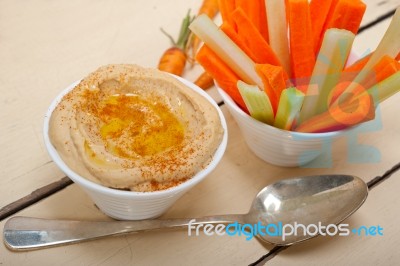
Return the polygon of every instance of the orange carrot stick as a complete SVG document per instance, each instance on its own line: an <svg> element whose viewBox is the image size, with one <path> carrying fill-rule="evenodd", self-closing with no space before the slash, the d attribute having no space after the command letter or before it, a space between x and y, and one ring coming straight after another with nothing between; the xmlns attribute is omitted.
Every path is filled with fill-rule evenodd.
<svg viewBox="0 0 400 266"><path fill-rule="evenodd" d="M266 20L265 11L265 1L263 0L235 0L235 6L236 8L240 7L242 9L249 19L257 29L266 41L268 42L268 35L265 36L265 34L268 34L268 30Z"/></svg>
<svg viewBox="0 0 400 266"><path fill-rule="evenodd" d="M232 23L232 18L231 14L235 8L235 0L218 0L218 4L222 19L223 22Z"/></svg>
<svg viewBox="0 0 400 266"><path fill-rule="evenodd" d="M218 12L219 10L218 4L218 0L204 0L201 7L200 8L197 15L204 14L208 15L210 18L214 18Z"/></svg>
<svg viewBox="0 0 400 266"><path fill-rule="evenodd" d="M196 59L211 76L217 81L219 86L227 92L232 98L244 111L248 112L245 104L238 90L237 86L237 82L239 78L211 49L208 46L204 45L200 49L196 56Z"/></svg>
<svg viewBox="0 0 400 266"><path fill-rule="evenodd" d="M314 50L316 54L319 50L319 47L320 37L322 34L327 17L328 16L332 6L333 6L335 1L333 0L312 0L310 4L310 16L312 23L312 28L314 43Z"/></svg>
<svg viewBox="0 0 400 266"><path fill-rule="evenodd" d="M212 76L207 72L205 71L196 79L194 83L201 88L205 90L211 88L214 84L214 80Z"/></svg>
<svg viewBox="0 0 400 266"><path fill-rule="evenodd" d="M186 63L187 56L185 52L187 43L190 35L189 25L193 19L190 14L190 9L186 16L183 20L181 26L179 37L177 41L174 40L171 35L167 33L162 29L161 29L164 34L171 40L172 46L164 52L159 61L158 65L158 69L167 72L180 76L181 76L185 67Z"/></svg>
<svg viewBox="0 0 400 266"><path fill-rule="evenodd" d="M243 38L240 37L233 26L225 22L223 22L220 27L220 28L235 44L239 46L239 48L243 50L243 52L247 54L253 61L257 61L258 58L254 53L248 46L244 41Z"/></svg>
<svg viewBox="0 0 400 266"><path fill-rule="evenodd" d="M281 93L286 87L286 83L287 75L285 79L285 72L281 66L276 66L268 64L256 64L255 67L257 73L262 79L264 85L264 89L270 100L274 113L276 114Z"/></svg>
<svg viewBox="0 0 400 266"><path fill-rule="evenodd" d="M232 19L237 30L238 35L253 53L256 59L252 59L257 63L263 64L266 63L274 65L281 65L279 59L265 40L258 30L253 24L248 17L240 7L238 7L232 13Z"/></svg>
<svg viewBox="0 0 400 266"><path fill-rule="evenodd" d="M259 30L261 34L264 38L267 43L269 43L269 35L268 24L267 13L265 12L266 8L265 4L265 0L257 0L260 1L260 21Z"/></svg>
<svg viewBox="0 0 400 266"><path fill-rule="evenodd" d="M395 73L400 70L400 63L396 60L386 55L381 58L381 59L374 67L372 73L365 79L364 86L367 89L371 88L374 85L384 80Z"/></svg>
<svg viewBox="0 0 400 266"><path fill-rule="evenodd" d="M315 116L309 119L298 126L295 131L301 132L314 133L329 132L339 130L353 126L361 123L367 121L374 119L375 115L375 111L373 99L370 95L366 93L355 101L348 101L340 105L332 106L325 112L321 114Z"/></svg>
<svg viewBox="0 0 400 266"><path fill-rule="evenodd" d="M362 1L356 0L339 0L330 19L326 24L325 29L326 30L330 28L334 28L345 29L357 34L359 28L364 14L366 9L366 5Z"/></svg>
<svg viewBox="0 0 400 266"><path fill-rule="evenodd" d="M345 72L349 72L347 73L353 72L357 72L361 70L367 63L369 59L372 55L372 53L369 54L358 60L351 65L345 68L344 71Z"/></svg>
<svg viewBox="0 0 400 266"><path fill-rule="evenodd" d="M288 0L290 37L290 48L291 56L292 74L292 78L297 79L310 77L312 73L315 63L314 43L312 33L310 13L308 2L308 0Z"/></svg>
<svg viewBox="0 0 400 266"><path fill-rule="evenodd" d="M363 82L357 86L357 87L354 91L354 96L358 95L370 88L376 84L384 80L395 73L400 70L400 63L396 60L388 56L383 56L379 62L373 67L373 70ZM342 94L349 84L358 73L360 70L354 72L350 72L345 70L342 74L341 81L334 89L332 92L332 97L330 101L332 103Z"/></svg>

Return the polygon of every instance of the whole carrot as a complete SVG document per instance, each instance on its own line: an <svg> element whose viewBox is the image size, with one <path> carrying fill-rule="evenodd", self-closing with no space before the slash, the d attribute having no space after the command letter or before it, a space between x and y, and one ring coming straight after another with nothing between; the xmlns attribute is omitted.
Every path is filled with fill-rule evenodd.
<svg viewBox="0 0 400 266"><path fill-rule="evenodd" d="M194 83L201 88L205 90L213 86L214 85L214 81L212 76L207 72L205 71L198 77Z"/></svg>
<svg viewBox="0 0 400 266"><path fill-rule="evenodd" d="M185 67L186 63L187 56L185 50L186 52L186 46L188 42L190 31L188 27L194 18L190 16L190 9L186 16L183 20L181 26L177 42L174 38L162 29L160 30L170 39L172 46L164 52L160 59L158 66L158 69L167 72L180 76L181 76Z"/></svg>

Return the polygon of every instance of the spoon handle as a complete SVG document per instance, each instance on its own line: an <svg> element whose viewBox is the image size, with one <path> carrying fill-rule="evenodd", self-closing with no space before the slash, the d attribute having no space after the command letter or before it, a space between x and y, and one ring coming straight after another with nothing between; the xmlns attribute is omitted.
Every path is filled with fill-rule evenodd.
<svg viewBox="0 0 400 266"><path fill-rule="evenodd" d="M194 218L176 219L160 219L132 221L84 221L62 220L52 220L17 216L9 219L4 226L3 235L6 246L12 250L28 250L80 242L104 237L151 230L167 228L181 228L189 225L208 224L214 224L218 223L225 224L237 221L240 223L244 215L219 215L193 219Z"/></svg>

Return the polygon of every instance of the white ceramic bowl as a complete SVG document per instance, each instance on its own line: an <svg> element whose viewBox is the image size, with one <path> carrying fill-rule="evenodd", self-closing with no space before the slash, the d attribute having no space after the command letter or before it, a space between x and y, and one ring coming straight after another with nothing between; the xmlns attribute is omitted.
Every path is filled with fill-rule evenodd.
<svg viewBox="0 0 400 266"><path fill-rule="evenodd" d="M330 150L326 148L329 143L337 139L349 130L343 130L325 133L304 133L282 130L258 121L247 114L236 104L230 96L217 86L218 90L226 105L229 111L237 123L248 146L258 157L267 162L278 166L293 167L305 165L315 159L325 151Z"/></svg>
<svg viewBox="0 0 400 266"><path fill-rule="evenodd" d="M188 81L179 77L175 77L180 81L195 91L203 96L215 107L218 112L224 132L223 138L209 165L190 179L174 187L164 190L152 192L136 192L119 190L110 188L94 183L72 171L63 161L50 141L48 133L49 127L49 120L53 111L64 95L74 88L79 82L73 83L60 94L51 104L46 114L44 121L44 139L46 147L50 156L56 164L66 175L83 189L92 199L95 203L105 214L116 219L127 220L137 220L157 217L164 213L171 205L185 193L205 178L209 174L213 171L221 159L225 151L227 143L227 127L225 119L220 109L212 98L200 88Z"/></svg>

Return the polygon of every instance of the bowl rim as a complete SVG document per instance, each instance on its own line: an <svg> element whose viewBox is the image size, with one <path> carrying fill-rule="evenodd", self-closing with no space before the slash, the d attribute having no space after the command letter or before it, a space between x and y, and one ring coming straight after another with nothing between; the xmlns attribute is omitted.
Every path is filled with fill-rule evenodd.
<svg viewBox="0 0 400 266"><path fill-rule="evenodd" d="M224 102L232 108L237 114L245 119L250 119L251 122L255 124L259 127L264 127L281 134L285 134L290 135L294 137L298 136L299 137L305 139L326 138L335 137L342 134L347 131L351 130L353 127L348 128L335 131L320 133L315 133L299 132L286 130L274 127L274 126L261 122L255 119L241 109L227 93L219 86L217 82L215 82L215 85L219 94L220 94Z"/></svg>
<svg viewBox="0 0 400 266"><path fill-rule="evenodd" d="M194 91L207 99L217 111L224 131L222 140L215 152L211 161L205 168L195 174L194 176L178 185L162 190L148 192L126 191L107 187L89 180L73 171L61 158L51 142L48 134L50 118L52 113L63 97L80 83L82 80L75 81L60 92L53 100L45 113L43 131L44 142L48 153L53 161L59 168L63 172L73 181L92 191L96 191L102 194L104 194L126 198L142 197L151 198L156 198L164 196L172 196L173 194L177 194L190 188L198 183L214 170L222 158L226 149L228 137L227 123L221 109L220 109L215 100L202 89L193 83L181 77L171 74L170 75Z"/></svg>

